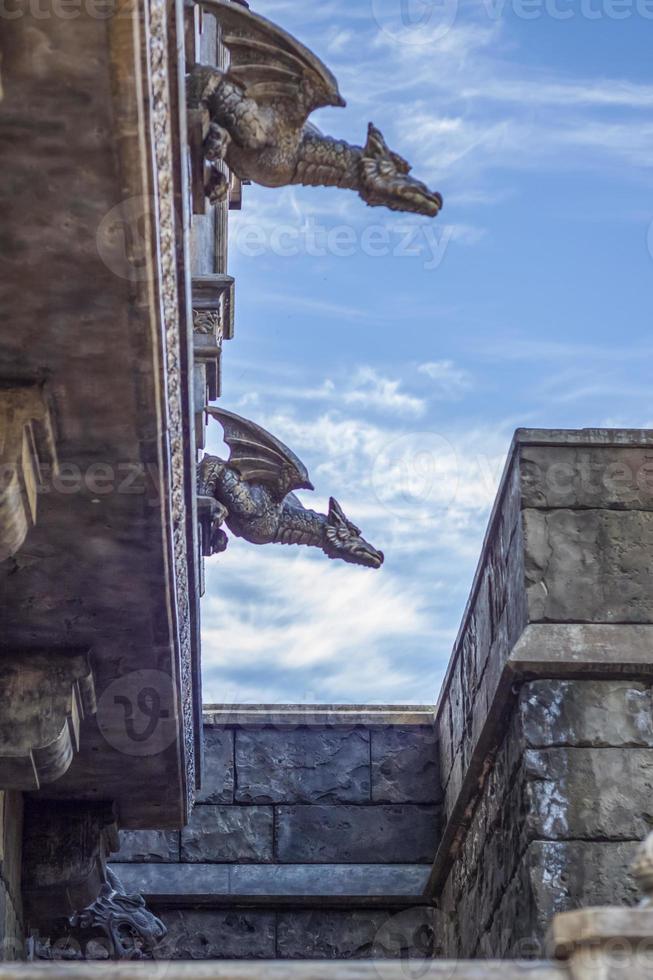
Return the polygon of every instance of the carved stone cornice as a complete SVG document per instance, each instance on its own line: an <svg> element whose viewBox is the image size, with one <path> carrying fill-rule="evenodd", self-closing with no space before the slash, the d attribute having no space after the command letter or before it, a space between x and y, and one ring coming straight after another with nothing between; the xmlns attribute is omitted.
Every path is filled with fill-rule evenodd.
<svg viewBox="0 0 653 980"><path fill-rule="evenodd" d="M96 711L94 682L88 655L53 651L25 652L0 652L0 790L35 790L57 780L67 771L80 746L80 728L82 720Z"/></svg>
<svg viewBox="0 0 653 980"><path fill-rule="evenodd" d="M20 549L30 528L37 522L37 497L43 466L47 465L56 473L57 459L52 424L48 404L42 387L37 385L11 386L0 387L0 561L9 558Z"/></svg>
<svg viewBox="0 0 653 980"><path fill-rule="evenodd" d="M180 654L180 674L187 781L188 807L192 806L196 781L195 762L195 722L191 598L189 584L186 489L186 441L184 429L184 413L182 365L182 341L179 312L180 292L177 274L174 175L168 54L169 36L169 7L166 0L151 0L144 6L149 42L149 100L153 141L155 194L158 202L159 220L160 291L165 339L165 358L167 397L166 403L167 415L164 426L168 433L172 514L172 540L176 587L176 609Z"/></svg>

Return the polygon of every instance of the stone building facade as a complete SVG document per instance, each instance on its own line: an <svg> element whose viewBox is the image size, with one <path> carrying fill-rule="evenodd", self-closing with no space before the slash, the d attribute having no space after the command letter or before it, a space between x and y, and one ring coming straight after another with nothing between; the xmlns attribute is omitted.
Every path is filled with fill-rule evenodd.
<svg viewBox="0 0 653 980"><path fill-rule="evenodd" d="M141 892L170 929L161 955L192 959L246 957L269 959L352 958L395 955L432 956L435 952L434 910L423 893L440 835L441 798L433 708L295 707L205 708L205 764L203 788L189 825L179 833L125 832L113 866L129 889Z"/></svg>
<svg viewBox="0 0 653 980"><path fill-rule="evenodd" d="M191 3L153 1L120 5L119 17L38 17L32 9L2 21L1 188L7 276L0 300L8 324L0 348L0 955L8 961L45 952L39 944L89 911L138 909L153 941L160 924L136 896L142 893L169 930L155 955L181 959L259 958L282 959L541 957L551 915L591 904L635 902L627 869L636 845L651 827L653 775L653 431L517 431L443 689L434 708L209 706L202 714L200 632L203 562L216 543L214 502L198 492L197 451L205 445L205 405L219 397L221 345L234 334L234 283L227 271L227 211L242 204L242 183L221 163L223 199L209 207L204 182L207 111L185 106L187 76L195 62L226 65L219 18ZM442 201L402 170L391 182L436 213ZM532 977L567 977L567 969L549 963L528 967ZM328 84L334 106L338 88L308 51L310 67ZM639 937L652 935L653 927L645 912L631 919ZM484 976L525 975L521 967L482 967ZM386 156L379 183L394 158L376 131L372 144ZM573 947L561 926L556 955ZM369 196L355 167L348 184Z"/></svg>

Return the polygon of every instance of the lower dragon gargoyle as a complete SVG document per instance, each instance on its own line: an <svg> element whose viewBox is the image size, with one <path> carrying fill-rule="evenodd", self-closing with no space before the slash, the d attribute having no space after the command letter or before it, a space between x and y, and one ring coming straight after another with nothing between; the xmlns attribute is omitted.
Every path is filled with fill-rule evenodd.
<svg viewBox="0 0 653 980"><path fill-rule="evenodd" d="M233 534L255 544L277 543L306 545L321 548L328 557L374 568L382 566L384 556L361 536L360 529L348 520L336 500L330 499L328 516L304 507L293 491L302 489L313 490L306 467L283 443L254 423L222 409L208 408L208 413L219 421L223 428L225 441L230 449L229 461L207 454L199 464L198 491L200 498L218 502L213 514L208 553L223 552L227 545L227 537L221 526L223 522Z"/></svg>
<svg viewBox="0 0 653 980"><path fill-rule="evenodd" d="M334 76L312 52L280 27L236 4L222 0L200 0L200 5L216 15L222 29L222 40L232 59L226 71L205 65L194 65L187 79L188 109L205 108L211 121L203 152L212 172L204 190L213 203L225 198L229 186L217 163L224 160L235 175L270 188L293 184L355 189L367 204L434 217L442 208L442 196L408 174L411 168L403 158L389 149L380 131L370 123L366 144L362 147L323 135L306 120L316 108L345 105Z"/></svg>

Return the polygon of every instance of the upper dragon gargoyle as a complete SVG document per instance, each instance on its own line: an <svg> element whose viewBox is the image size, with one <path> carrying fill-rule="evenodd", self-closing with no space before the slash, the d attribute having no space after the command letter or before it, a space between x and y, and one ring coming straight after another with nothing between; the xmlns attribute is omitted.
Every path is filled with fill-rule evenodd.
<svg viewBox="0 0 653 980"><path fill-rule="evenodd" d="M229 461L207 454L199 464L198 491L200 498L212 498L219 504L213 518L209 551L213 553L223 551L227 545L227 538L220 525L224 522L234 534L256 544L276 543L309 545L321 548L327 556L378 569L384 561L384 555L362 538L360 530L348 520L336 500L330 499L328 517L306 508L292 491L302 489L314 489L305 466L283 443L254 423L222 409L208 407L207 412L220 422L224 431L224 438L230 449Z"/></svg>
<svg viewBox="0 0 653 980"><path fill-rule="evenodd" d="M222 28L222 39L232 60L226 72L205 65L194 65L188 79L189 108L206 107L212 122L203 149L209 164L223 159L237 176L272 188L292 184L342 187L356 190L368 205L435 216L442 207L442 196L409 175L410 164L388 148L380 131L370 123L365 148L323 135L307 121L310 114L320 107L345 105L334 76L314 54L278 26L236 4L219 0L201 0L201 5L216 13ZM205 192L214 203L227 195L226 179L215 165Z"/></svg>

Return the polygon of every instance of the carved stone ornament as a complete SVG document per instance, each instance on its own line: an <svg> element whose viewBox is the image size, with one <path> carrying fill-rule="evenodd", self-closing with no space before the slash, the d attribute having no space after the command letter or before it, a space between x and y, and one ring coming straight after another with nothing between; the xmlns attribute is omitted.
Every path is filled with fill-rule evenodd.
<svg viewBox="0 0 653 980"><path fill-rule="evenodd" d="M196 446L201 449L205 444L205 421L204 406L221 395L221 357L223 340L232 339L234 330L234 278L228 275L217 273L212 275L192 277L194 379L194 407Z"/></svg>
<svg viewBox="0 0 653 980"><path fill-rule="evenodd" d="M56 473L57 460L51 419L46 398L40 385L0 387L0 562L15 554L21 547L30 528L37 522L37 496L41 478L41 469L46 464Z"/></svg>
<svg viewBox="0 0 653 980"><path fill-rule="evenodd" d="M111 869L107 868L107 881L101 887L97 899L81 911L70 917L69 922L75 933L80 939L91 939L98 934L107 938L109 959L119 960L152 959L155 948L168 935L164 923L148 909L141 895L127 895L119 879Z"/></svg>
<svg viewBox="0 0 653 980"><path fill-rule="evenodd" d="M62 651L0 651L0 789L35 790L58 779L67 771L80 744L80 728L82 720L96 711L94 683L88 655Z"/></svg>
<svg viewBox="0 0 653 980"><path fill-rule="evenodd" d="M214 514L209 538L213 553L225 550L227 540L221 526L223 520L232 533L254 544L274 543L307 545L321 548L328 557L374 568L382 566L384 555L361 537L360 529L348 519L335 499L331 498L327 516L304 507L293 491L314 489L304 465L283 443L254 423L222 409L208 408L207 413L219 421L224 431L224 438L231 451L228 462L207 454L200 463L198 482L199 499L212 498L222 506L222 510Z"/></svg>
<svg viewBox="0 0 653 980"><path fill-rule="evenodd" d="M647 836L639 849L632 867L632 874L641 891L644 896L641 903L641 907L648 908L653 908L653 832Z"/></svg>
<svg viewBox="0 0 653 980"><path fill-rule="evenodd" d="M225 70L196 64L190 72L187 85L189 114L195 117L203 107L208 117L206 138L200 150L191 143L193 154L202 153L206 161L213 166L205 191L212 203L226 199L229 188L222 161L239 178L270 187L297 184L355 189L367 204L436 217L442 206L442 196L411 176L409 163L389 149L380 131L370 123L364 148L321 134L306 121L314 110L328 106L344 106L336 80L326 66L309 50L280 27L240 6L224 0L200 0L200 6L215 14L222 28L222 41L230 55L230 66Z"/></svg>

